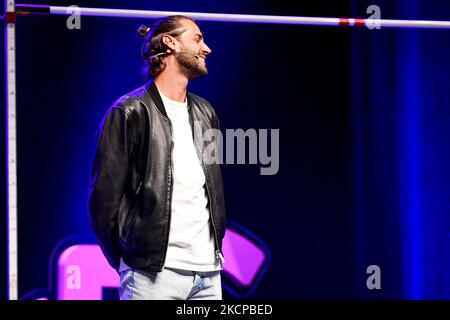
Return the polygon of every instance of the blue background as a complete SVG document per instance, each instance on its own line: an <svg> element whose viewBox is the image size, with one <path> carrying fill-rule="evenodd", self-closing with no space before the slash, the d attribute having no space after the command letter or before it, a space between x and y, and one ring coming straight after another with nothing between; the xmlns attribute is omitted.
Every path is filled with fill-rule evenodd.
<svg viewBox="0 0 450 320"><path fill-rule="evenodd" d="M273 253L271 264L252 298L263 299L450 299L450 116L449 81L450 30L368 29L271 25L235 23L199 22L207 44L213 49L208 61L209 76L191 82L189 89L209 100L217 111L223 129L280 129L280 170L276 176L260 176L260 165L223 165L228 217L262 238ZM60 240L73 235L91 236L87 211L87 191L95 143L95 131L109 105L118 97L142 85L140 51L141 41L134 31L146 20L96 17L81 17L81 30L67 30L65 16L31 16L17 18L17 94L19 239L19 292L21 297L33 289L48 287L48 270L51 251ZM323 1L295 3L284 1L174 1L60 1L57 5L208 12L343 17L367 17L366 8L372 4L380 5L382 18L450 20L449 1ZM366 268L373 263L381 268L381 290L368 290ZM6 232L2 233L1 297L6 299ZM6 231L6 173L1 172L2 229ZM3 142L1 164L5 168L6 146ZM1 141L6 142L6 130L4 126ZM22 1L37 4L47 1ZM1 123L7 121L3 112Z"/></svg>

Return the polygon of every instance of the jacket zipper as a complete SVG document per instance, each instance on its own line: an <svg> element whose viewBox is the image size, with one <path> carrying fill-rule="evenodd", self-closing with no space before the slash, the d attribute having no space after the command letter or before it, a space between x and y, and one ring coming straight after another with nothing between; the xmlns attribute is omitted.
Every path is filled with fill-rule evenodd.
<svg viewBox="0 0 450 320"><path fill-rule="evenodd" d="M139 193L143 183L142 181L140 182L139 182L138 186L135 192L136 197Z"/></svg>
<svg viewBox="0 0 450 320"><path fill-rule="evenodd" d="M170 187L169 194L169 200L168 221L167 232L166 243L164 252L164 256L161 262L159 269L160 271L164 269L164 266L167 254L169 241L170 228L171 220L171 207L173 183L173 146L174 145L173 140L173 132L172 125L170 119L168 119L170 130L170 152L169 173L169 183Z"/></svg>
<svg viewBox="0 0 450 320"><path fill-rule="evenodd" d="M210 217L212 221L212 223L214 234L214 238L216 246L215 254L221 265L222 267L225 262L225 260L222 253L219 248L219 245L217 237L217 232L213 216L213 212L211 199L209 191L208 180L208 178L205 165L204 164L203 157L201 153L200 152L200 156L203 169L205 176L206 189L210 206ZM194 143L197 147L198 151L198 147L195 141Z"/></svg>

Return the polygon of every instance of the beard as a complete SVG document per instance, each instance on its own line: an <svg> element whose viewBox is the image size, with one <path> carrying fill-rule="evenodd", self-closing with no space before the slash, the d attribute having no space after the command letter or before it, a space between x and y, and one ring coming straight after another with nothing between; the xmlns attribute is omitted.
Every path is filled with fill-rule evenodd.
<svg viewBox="0 0 450 320"><path fill-rule="evenodd" d="M197 54L186 48L184 46L181 51L182 52L175 53L176 60L181 69L182 73L188 77L188 79L194 79L204 75L208 74L208 71L204 62L203 64L198 58L188 53Z"/></svg>

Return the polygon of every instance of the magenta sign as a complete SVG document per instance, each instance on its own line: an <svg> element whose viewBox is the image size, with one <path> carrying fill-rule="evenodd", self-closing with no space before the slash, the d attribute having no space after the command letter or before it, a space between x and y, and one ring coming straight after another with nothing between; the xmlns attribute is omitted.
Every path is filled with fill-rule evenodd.
<svg viewBox="0 0 450 320"><path fill-rule="evenodd" d="M119 276L115 270L109 266L98 245L81 244L69 247L62 253L58 260L57 279L57 287L56 298L59 300L102 300L102 292L104 287L118 287Z"/></svg>

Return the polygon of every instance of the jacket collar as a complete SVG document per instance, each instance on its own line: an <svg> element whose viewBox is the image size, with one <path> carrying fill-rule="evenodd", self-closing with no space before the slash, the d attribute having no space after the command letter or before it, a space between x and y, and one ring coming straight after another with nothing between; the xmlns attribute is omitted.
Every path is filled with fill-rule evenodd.
<svg viewBox="0 0 450 320"><path fill-rule="evenodd" d="M150 81L146 83L145 88L151 99L154 103L156 107L159 111L162 114L166 117L168 117L162 99L156 86L154 82L155 81L150 80Z"/></svg>
<svg viewBox="0 0 450 320"><path fill-rule="evenodd" d="M166 117L168 117L162 99L160 95L157 87L153 80L150 80L150 81L146 83L145 88L150 97L159 111ZM188 111L193 102L191 96L188 91L187 93L187 97Z"/></svg>

